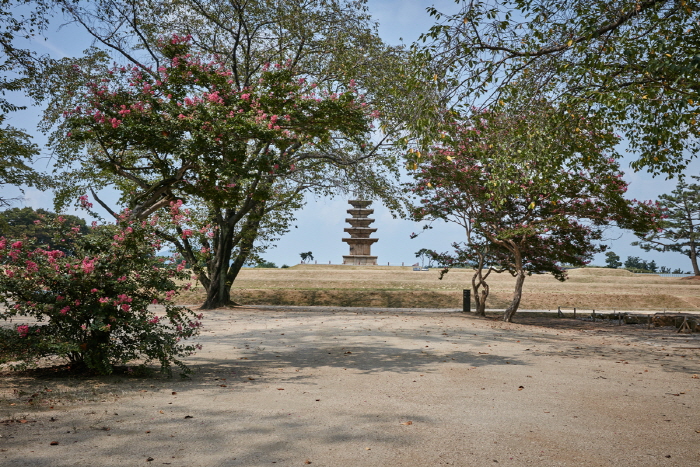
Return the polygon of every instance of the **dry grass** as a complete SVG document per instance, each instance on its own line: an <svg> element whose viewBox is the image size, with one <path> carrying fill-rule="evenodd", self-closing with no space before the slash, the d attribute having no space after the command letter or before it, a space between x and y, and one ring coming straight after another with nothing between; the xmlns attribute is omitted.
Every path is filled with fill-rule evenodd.
<svg viewBox="0 0 700 467"><path fill-rule="evenodd" d="M287 269L243 269L236 281L232 294L235 301L242 304L365 306L376 307L402 307L461 308L462 289L470 287L472 270L452 270L440 282L437 270L417 272L408 267L320 265L298 265ZM526 279L520 309L555 309L559 306L565 309L576 308L583 310L700 310L700 281L677 278L664 278L653 275L635 275L627 271L601 268L571 270L567 282L559 282L549 275L534 275ZM493 275L489 279L491 294L486 307L496 309L505 307L511 298L514 280L509 274ZM201 287L181 296L181 303L201 303L205 297Z"/></svg>

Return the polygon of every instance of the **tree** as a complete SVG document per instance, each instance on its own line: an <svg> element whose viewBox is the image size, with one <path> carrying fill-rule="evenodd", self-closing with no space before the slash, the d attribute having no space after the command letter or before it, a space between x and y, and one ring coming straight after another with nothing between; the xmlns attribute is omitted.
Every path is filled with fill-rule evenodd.
<svg viewBox="0 0 700 467"><path fill-rule="evenodd" d="M313 255L311 251L307 252L304 252L300 253L301 261L303 265L308 259L309 262L314 260L312 259L314 259Z"/></svg>
<svg viewBox="0 0 700 467"><path fill-rule="evenodd" d="M623 265L621 261L620 263L620 256L611 251L605 253L606 259L606 267L616 269Z"/></svg>
<svg viewBox="0 0 700 467"><path fill-rule="evenodd" d="M371 87L374 79L368 69L354 69L353 58L368 64L367 54L376 52L390 62L399 56L382 44L368 26L360 3L313 1L300 7L287 2L148 2L148 7L130 2L94 2L120 6L123 16L103 16L91 4L68 9L99 41L130 59L132 65L110 69L97 52L77 63L63 63L70 78L55 84L55 109L68 111L68 118L57 127L53 141L62 157L58 165L67 169L79 159L82 165L75 173L87 179L82 186L64 186L58 197L60 202L83 190L97 189L111 185L121 191L121 202L135 219L159 214L161 235L183 255L208 292L203 308L230 305L230 288L242 266L266 240L270 241L286 231L307 190L325 194L355 186L361 192L383 197L391 204L393 159L383 154L382 142L373 144L368 140L373 121L381 115L361 98L360 86L365 85L366 99L383 100ZM168 27L181 28L192 34L158 38L163 19ZM335 33L354 40L337 43ZM57 122L55 114L48 115L48 123ZM352 47L363 42L365 50ZM180 16L192 19L180 24Z"/></svg>
<svg viewBox="0 0 700 467"><path fill-rule="evenodd" d="M426 259L428 263L427 268L432 267L432 263L434 259L433 251L425 248L423 248L416 252L415 253L415 257L420 259L420 264L421 268L427 267L425 266Z"/></svg>
<svg viewBox="0 0 700 467"><path fill-rule="evenodd" d="M672 0L627 0L612 2L605 0L503 0L494 2L465 0L460 11L453 15L442 15L434 7L427 10L439 21L423 39L430 43L421 58L430 57L431 71L447 96L464 109L472 105L490 107L513 89L531 85L562 107L585 105L590 115L620 130L638 159L631 165L637 170L644 168L655 174L679 174L700 148L700 128L697 124L700 87L698 70L700 66L700 3Z"/></svg>
<svg viewBox="0 0 700 467"><path fill-rule="evenodd" d="M0 212L0 235L9 238L19 238L24 237L36 239L38 244L48 245L52 249L61 249L65 251L67 245L69 248L72 242L53 242L54 231L51 226L59 217L67 224L79 228L81 233L86 234L88 231L85 220L77 216L71 215L61 215L42 209L35 210L31 208L27 207L25 208L13 208Z"/></svg>
<svg viewBox="0 0 700 467"><path fill-rule="evenodd" d="M610 222L639 231L645 223L654 223L658 213L652 205L629 201L624 198L626 184L622 179L618 164L606 152L612 151L617 141L614 136L599 130L594 123L575 113L564 112L545 101L526 111L515 107L481 112L457 128L453 135L445 135L444 142L426 157L413 153L417 166L414 191L421 201L414 211L416 220L444 219L468 227L467 232L482 237L494 251L507 253L499 264L516 278L513 299L504 314L504 321L511 321L518 308L526 275L536 272L550 272L559 280L567 278L561 264L583 265L605 247L596 243Z"/></svg>
<svg viewBox="0 0 700 467"><path fill-rule="evenodd" d="M27 92L34 98L41 96L42 88L35 85L47 59L16 45L17 39L28 39L44 29L47 23L50 12L50 1L1 0L0 5L0 97L0 151L0 187L7 185L18 186L23 185L34 186L40 189L46 189L50 185L48 177L36 172L30 165L39 152L37 147L26 132L5 123L9 113L26 108L12 102L5 97L7 93L22 91ZM0 206L7 206L17 200L0 195ZM27 14L17 14L18 7L29 6Z"/></svg>
<svg viewBox="0 0 700 467"><path fill-rule="evenodd" d="M649 262L638 257L634 256L628 256L624 264L626 269L636 273L656 273L658 269L657 263L653 260Z"/></svg>
<svg viewBox="0 0 700 467"><path fill-rule="evenodd" d="M634 245L639 246L646 251L674 251L688 256L691 262L694 275L700 276L700 269L698 261L700 254L700 184L689 184L681 179L671 194L664 194L659 197L659 203L665 214L658 230L650 230L640 236L641 241L631 243ZM692 177L699 180L700 177Z"/></svg>

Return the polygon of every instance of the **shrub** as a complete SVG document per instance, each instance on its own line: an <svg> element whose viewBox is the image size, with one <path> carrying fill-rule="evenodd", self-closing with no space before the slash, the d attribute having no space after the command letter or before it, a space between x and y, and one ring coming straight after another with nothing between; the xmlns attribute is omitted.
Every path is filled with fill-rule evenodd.
<svg viewBox="0 0 700 467"><path fill-rule="evenodd" d="M170 373L172 364L177 365L186 374L187 368L179 358L194 353L196 346L183 341L198 334L201 316L172 302L179 290L174 280L188 278L183 262L174 269L165 267L156 253L160 245L148 223L137 224L121 219L117 225L94 225L87 234L81 234L79 228L68 226L60 216L49 227L54 233L54 241L72 243L71 250L49 249L30 238L10 240L0 236L0 303L4 304L0 317L5 320L17 317L33 318L38 323L15 325L13 330L2 330L4 361L20 361L19 366L34 365L41 357L56 356L68 358L72 368L104 374L112 373L114 367L140 359L146 364L157 361L164 372ZM164 305L164 311L157 315L149 306L155 304Z"/></svg>

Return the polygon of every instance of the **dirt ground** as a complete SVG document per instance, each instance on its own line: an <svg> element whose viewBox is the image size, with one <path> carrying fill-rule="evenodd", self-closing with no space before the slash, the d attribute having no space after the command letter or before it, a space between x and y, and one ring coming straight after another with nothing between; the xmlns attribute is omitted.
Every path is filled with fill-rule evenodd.
<svg viewBox="0 0 700 467"><path fill-rule="evenodd" d="M623 326L553 318L521 318L517 325L451 312L378 309L240 307L207 312L201 341L204 350L187 360L194 371L189 379L154 377L73 377L50 371L23 374L3 373L0 383L0 466L107 466L162 465L185 466L396 466L435 465L476 466L495 465L582 466L700 466L700 334L676 334L675 329Z"/></svg>

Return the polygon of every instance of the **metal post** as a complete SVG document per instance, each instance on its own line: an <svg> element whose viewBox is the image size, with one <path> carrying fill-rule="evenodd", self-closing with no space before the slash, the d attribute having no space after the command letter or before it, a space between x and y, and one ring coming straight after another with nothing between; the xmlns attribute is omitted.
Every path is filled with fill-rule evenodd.
<svg viewBox="0 0 700 467"><path fill-rule="evenodd" d="M471 312L471 308L470 297L471 290L469 289L463 289L463 312Z"/></svg>

